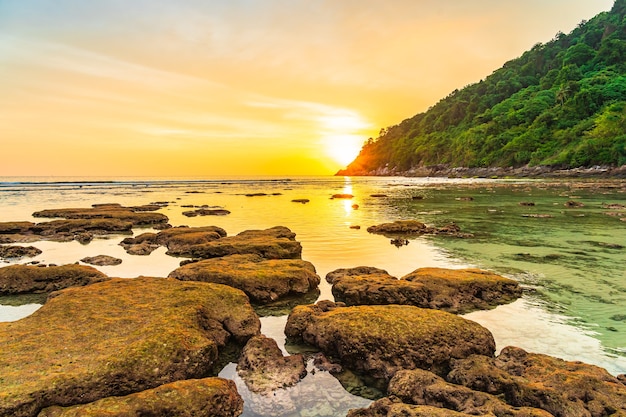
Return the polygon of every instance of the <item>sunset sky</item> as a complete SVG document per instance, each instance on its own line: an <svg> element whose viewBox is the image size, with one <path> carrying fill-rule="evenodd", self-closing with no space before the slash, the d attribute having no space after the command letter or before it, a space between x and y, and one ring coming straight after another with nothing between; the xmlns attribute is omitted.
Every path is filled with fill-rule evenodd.
<svg viewBox="0 0 626 417"><path fill-rule="evenodd" d="M453 90L478 81L539 42L547 42L559 31L570 32L579 22L611 8L614 0L358 0L0 0L0 176L55 175L142 176L182 176L331 174L348 164L367 137L376 137L379 130L427 109Z"/></svg>

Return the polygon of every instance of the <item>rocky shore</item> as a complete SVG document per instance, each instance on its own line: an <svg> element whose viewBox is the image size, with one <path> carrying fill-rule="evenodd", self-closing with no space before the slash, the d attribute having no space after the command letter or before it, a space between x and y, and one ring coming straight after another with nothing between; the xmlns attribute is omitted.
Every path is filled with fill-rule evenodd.
<svg viewBox="0 0 626 417"><path fill-rule="evenodd" d="M49 293L46 303L33 314L16 322L0 323L0 417L143 416L239 416L245 404L234 382L216 376L225 363L234 362L247 390L269 398L296 386L307 373L307 360L315 364L314 370L331 373L344 382L352 375L380 390L381 396L368 407L349 411L349 417L447 416L581 417L626 416L626 376L615 377L599 367L505 347L497 357L494 337L488 329L457 314L506 304L522 296L522 289L516 281L479 269L420 268L398 279L381 269L365 266L331 271L326 277L336 301L323 300L311 305L304 297L317 289L320 279L313 264L301 259L302 247L291 230L284 226L242 232L231 237L219 226L169 228L167 217L153 213L159 206L122 207L113 203L86 209L64 209L40 212L36 215L67 218L50 222L89 222L47 235L37 231L53 229L28 222L0 223L2 244L62 237L69 241L90 230L85 225L103 221L125 227L95 230L118 236L146 224L163 230L123 239L120 243L129 254L144 255L165 245L169 255L188 258L166 278L148 277L125 279L109 277L89 266L76 264L57 266L13 265L0 268L0 295ZM284 355L276 341L261 334L261 321L255 305L294 301L284 330L291 355ZM386 235L428 234L460 235L460 231L451 225L438 230L421 224L396 222L375 226L370 232ZM331 411L310 412L307 416L330 416ZM286 408L271 415L286 416L294 410ZM102 257L82 261L114 262Z"/></svg>
<svg viewBox="0 0 626 417"><path fill-rule="evenodd" d="M479 178L505 178L509 177L518 178L626 178L626 165L618 167L611 167L599 166L568 169L562 169L546 166L499 167L476 168L462 167L451 167L444 164L428 166L414 167L408 170L400 170L396 168L386 166L370 171L348 169L339 171L334 175L343 176L393 176L416 177Z"/></svg>

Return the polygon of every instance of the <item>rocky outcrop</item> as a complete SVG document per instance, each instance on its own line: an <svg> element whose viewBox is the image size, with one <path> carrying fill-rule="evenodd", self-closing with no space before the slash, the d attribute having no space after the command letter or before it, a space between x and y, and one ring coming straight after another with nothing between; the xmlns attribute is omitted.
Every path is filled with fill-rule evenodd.
<svg viewBox="0 0 626 417"><path fill-rule="evenodd" d="M235 236L224 237L206 242L175 246L168 244L169 249L167 253L173 256L179 256L202 259L214 258L238 254L255 254L267 259L300 259L302 250L301 244L295 240L295 234L285 227L277 226L266 230L250 230L242 232Z"/></svg>
<svg viewBox="0 0 626 417"><path fill-rule="evenodd" d="M41 249L31 246L0 246L0 259L15 259L27 257L33 257L38 255L42 253Z"/></svg>
<svg viewBox="0 0 626 417"><path fill-rule="evenodd" d="M118 265L122 263L122 259L121 259L106 255L98 255L93 257L86 257L80 260L81 262L97 266L113 266Z"/></svg>
<svg viewBox="0 0 626 417"><path fill-rule="evenodd" d="M305 294L317 287L320 282L320 277L316 274L315 267L309 262L296 259L265 259L258 255L252 254L248 255L232 255L224 257L204 260L185 265L171 272L168 276L181 280L210 282L228 285L243 290L253 302L262 303L272 302L289 295L300 295Z"/></svg>
<svg viewBox="0 0 626 417"><path fill-rule="evenodd" d="M197 227L192 228L190 227L182 226L180 227L169 228L156 233L144 233L135 237L124 239L120 244L129 254L136 255L148 255L157 248L164 246L173 251L180 251L189 246L195 245L212 241L227 236L226 230L215 226Z"/></svg>
<svg viewBox="0 0 626 417"><path fill-rule="evenodd" d="M33 213L33 217L40 218L86 219L116 219L125 222L130 222L134 226L150 226L168 223L168 217L160 213L151 212L162 207L157 205L152 206L124 207L118 204L98 204L91 207L93 208L75 208L49 209L40 211Z"/></svg>
<svg viewBox="0 0 626 417"><path fill-rule="evenodd" d="M451 223L440 228L428 226L418 221L412 220L400 220L389 223L385 223L378 225L368 227L367 232L374 234L378 234L393 238L402 237L413 237L425 235L444 235L462 238L470 238L474 236L471 234L462 232L458 225Z"/></svg>
<svg viewBox="0 0 626 417"><path fill-rule="evenodd" d="M208 216L223 216L227 215L231 213L230 211L222 208L197 208L199 209L182 212L182 214L187 217Z"/></svg>
<svg viewBox="0 0 626 417"><path fill-rule="evenodd" d="M180 281L172 279L139 277L135 279L114 279L84 287L67 289L54 294L45 305L30 316L12 323L0 323L0 367L0 416L7 417L35 416L44 408L55 405L68 406L91 402L107 397L128 395L178 380L206 377L218 358L219 350L231 341L242 344L260 331L260 322L243 292L223 285Z"/></svg>
<svg viewBox="0 0 626 417"><path fill-rule="evenodd" d="M74 264L60 266L48 266L48 267L28 265L12 265L0 268L0 295L10 295L34 293L48 293L70 287L83 286L109 279L106 275L90 266Z"/></svg>
<svg viewBox="0 0 626 417"><path fill-rule="evenodd" d="M389 383L387 393L389 397L375 402L368 409L352 410L347 416L354 417L366 417L440 415L514 416L519 417L593 417L626 415L626 386L603 369L579 362L568 362L545 355L533 354L514 347L506 347L497 358L475 355L453 362L451 372L443 378L423 370L403 370L396 373ZM432 407L426 415L425 406Z"/></svg>
<svg viewBox="0 0 626 417"><path fill-rule="evenodd" d="M443 376L449 371L453 360L465 358L473 354L492 356L495 350L495 343L491 334L488 330L476 323L446 312L399 305L339 307L329 302L321 302L315 305L295 307L289 316L285 330L287 337L295 341L301 341L318 348L327 356L335 358L346 367L379 380L388 381L400 369L426 369Z"/></svg>
<svg viewBox="0 0 626 417"><path fill-rule="evenodd" d="M43 410L37 417L99 417L103 416L116 417L138 416L199 417L237 417L243 412L243 401L236 389L234 382L220 378L204 378L206 379L176 381L156 388L121 397L109 397L89 404L66 407L53 406Z"/></svg>
<svg viewBox="0 0 626 417"><path fill-rule="evenodd" d="M15 243L32 242L42 240L65 242L76 240L82 243L89 243L96 235L123 234L128 234L132 233L133 223L117 219L107 218L96 218L94 219L83 219L57 220L46 222L37 223L25 222L16 222L0 223L0 243Z"/></svg>
<svg viewBox="0 0 626 417"><path fill-rule="evenodd" d="M522 292L518 282L487 271L471 269L420 268L398 280L383 270L367 267L358 267L351 269L339 269L328 274L326 280L333 285L332 292L335 299L349 305L384 305L391 304L412 305L416 307L438 309L459 314L481 309L489 309L501 304L512 302L521 296Z"/></svg>
<svg viewBox="0 0 626 417"><path fill-rule="evenodd" d="M275 340L261 335L250 339L244 348L237 366L237 372L251 392L266 393L295 385L307 374L304 358L301 354L284 357Z"/></svg>

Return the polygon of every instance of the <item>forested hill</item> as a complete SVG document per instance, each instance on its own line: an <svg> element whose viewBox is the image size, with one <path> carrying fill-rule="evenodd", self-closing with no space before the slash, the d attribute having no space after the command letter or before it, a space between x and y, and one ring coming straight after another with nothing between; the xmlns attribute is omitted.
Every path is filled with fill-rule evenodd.
<svg viewBox="0 0 626 417"><path fill-rule="evenodd" d="M620 166L626 163L626 0L617 0L610 12L601 13L589 21L584 21L569 34L558 33L553 40L545 44L538 44L518 58L508 62L482 81L453 92L428 110L398 124L382 130L378 138L368 140L355 161L338 175L390 174L406 172L419 167L444 164L451 167L496 167L547 166L562 168L586 167L596 165Z"/></svg>

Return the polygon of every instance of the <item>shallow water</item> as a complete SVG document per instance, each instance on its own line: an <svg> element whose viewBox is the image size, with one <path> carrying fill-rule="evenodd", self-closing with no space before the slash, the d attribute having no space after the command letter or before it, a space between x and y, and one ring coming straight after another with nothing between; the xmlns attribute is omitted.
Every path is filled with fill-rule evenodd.
<svg viewBox="0 0 626 417"><path fill-rule="evenodd" d="M46 221L32 218L31 213L48 208L87 207L98 202L137 205L166 201L170 204L159 211L169 216L171 225L220 226L232 235L248 229L262 229L278 225L289 226L303 246L303 259L313 262L322 278L320 299L332 299L329 285L323 279L333 269L366 265L382 268L398 278L420 267L477 267L490 269L520 281L528 288L522 300L493 310L466 315L491 329L499 349L510 344L535 352L596 364L615 374L626 373L626 320L620 320L626 312L626 272L624 265L626 250L626 222L608 215L601 203L626 204L624 182L612 181L608 187L568 184L549 186L544 181L520 181L384 178L296 177L280 178L176 179L118 179L114 182L77 182L73 179L15 179L0 178L0 221ZM246 402L245 416L281 415L290 416L321 415L343 416L348 409L366 405L370 401L347 393L333 376L324 371L311 372L299 385L266 398L247 392L231 363L220 375L235 379ZM143 257L127 255L118 244L125 236L114 236L84 245L77 243L34 242L44 252L37 257L9 262L73 263L84 257L105 254L123 259L122 265L98 268L110 276L133 278L140 275L165 277L181 260L167 256L163 248ZM400 219L416 219L435 226L455 221L465 232L476 234L474 239L439 238L418 238L399 248L390 244L389 239L367 233L367 226ZM16 320L31 313L38 307L31 302L17 307L0 298L0 321ZM231 215L188 218L182 215L184 205L220 206L231 211ZM283 346L285 317L262 317L262 332ZM336 193L354 194L353 200L330 199ZM581 201L585 207L565 208L566 201ZM302 197L311 200L306 204L291 202ZM518 203L532 201L535 206L523 206ZM552 217L523 217L540 214ZM266 196L247 197L256 192ZM150 229L136 229L135 235ZM387 197L371 197L381 193Z"/></svg>

